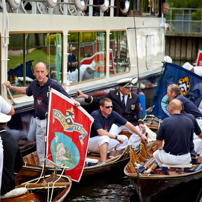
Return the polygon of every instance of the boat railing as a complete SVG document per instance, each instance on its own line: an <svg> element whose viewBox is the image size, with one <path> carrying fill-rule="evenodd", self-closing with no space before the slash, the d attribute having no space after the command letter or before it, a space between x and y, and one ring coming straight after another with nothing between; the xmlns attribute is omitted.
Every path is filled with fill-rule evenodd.
<svg viewBox="0 0 202 202"><path fill-rule="evenodd" d="M119 5L114 5L116 4L114 0L108 1L110 0L104 0L102 5L98 0L97 3L94 3L93 0L84 0L63 0L65 1L59 0L27 0L23 1L19 0L17 1L11 0L7 0L8 4L7 8L9 13L40 14L51 14L62 15L83 16L102 16L106 15L112 17L117 16L113 13L115 13L115 9L121 9ZM126 16L129 9L130 2L128 0L124 0L127 7L124 11ZM0 4L1 8L3 8L2 3L1 1ZM96 11L93 11L93 8L95 8L97 7ZM0 9L0 12L3 12L3 9Z"/></svg>
<svg viewBox="0 0 202 202"><path fill-rule="evenodd" d="M169 9L166 15L166 21L171 27L171 32L178 33L201 33L202 31L202 8L169 8Z"/></svg>
<svg viewBox="0 0 202 202"><path fill-rule="evenodd" d="M141 0L135 3L130 0L123 0L119 1L111 0L101 0L103 1L95 0L24 0L26 1L18 0L7 0L7 10L9 13L32 14L48 14L61 15L84 16L106 16L111 17L126 16L124 17L131 16L131 17L138 16L143 16L160 17L161 9L159 2L160 0L155 1L155 3L143 3L147 0ZM6 0L2 0L0 3L0 12L3 12L3 2Z"/></svg>

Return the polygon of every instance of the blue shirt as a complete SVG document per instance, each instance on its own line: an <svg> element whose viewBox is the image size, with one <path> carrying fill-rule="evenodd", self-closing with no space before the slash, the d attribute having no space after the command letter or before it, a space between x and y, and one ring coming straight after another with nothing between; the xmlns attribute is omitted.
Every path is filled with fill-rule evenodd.
<svg viewBox="0 0 202 202"><path fill-rule="evenodd" d="M187 117L191 119L194 127L194 132L197 136L198 135L201 133L201 130L194 116L194 115L187 113L184 111L183 111L180 113Z"/></svg>
<svg viewBox="0 0 202 202"><path fill-rule="evenodd" d="M181 114L173 114L169 117L164 119L161 125L160 126L157 136L157 140L161 140L160 141L164 140L165 142L163 149L167 152L169 153L169 152L173 154L186 154L191 151L190 150L190 146L193 139L193 133L194 129L193 124L190 118L188 118Z"/></svg>
<svg viewBox="0 0 202 202"><path fill-rule="evenodd" d="M98 129L105 129L108 133L113 123L117 123L121 125L125 125L127 123L126 119L125 119L118 114L117 112L113 111L112 112L106 119L102 114L100 109L93 111L91 114L94 119L93 125L92 125L90 137L99 136L99 134L97 132Z"/></svg>
<svg viewBox="0 0 202 202"><path fill-rule="evenodd" d="M46 83L42 86L40 86L37 79L31 82L30 87L29 85L26 89L26 93L28 96L32 96L32 94L34 98L35 116L41 118L45 118L46 113L48 109L48 96L47 94L49 90L49 87L54 89L60 92L66 96L70 98L69 94L65 91L59 83L55 81L48 77L48 79Z"/></svg>
<svg viewBox="0 0 202 202"><path fill-rule="evenodd" d="M191 101L182 95L180 94L179 94L175 97L177 98L183 102L184 107L184 111L187 113L193 114L195 118L202 117L202 114L195 104Z"/></svg>
<svg viewBox="0 0 202 202"><path fill-rule="evenodd" d="M194 116L194 115L186 113L187 112L183 111L180 113L187 117L191 119L194 127L194 132L197 136L198 135L201 133L201 130ZM190 151L192 151L194 148L194 144L192 140L190 147Z"/></svg>

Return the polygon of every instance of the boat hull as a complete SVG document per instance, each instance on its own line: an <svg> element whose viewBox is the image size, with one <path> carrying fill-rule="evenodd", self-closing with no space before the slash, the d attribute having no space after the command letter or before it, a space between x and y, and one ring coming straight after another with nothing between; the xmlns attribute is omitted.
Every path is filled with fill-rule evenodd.
<svg viewBox="0 0 202 202"><path fill-rule="evenodd" d="M198 201L199 198L201 194L202 184L202 171L200 171L200 172L192 174L188 174L183 176L173 177L165 177L161 178L155 177L150 178L148 177L140 177L142 176L137 177L129 176L131 180L131 182L134 186L138 194L139 198L141 202L153 202L151 201L160 202L170 202L170 201L174 202L187 201L192 202Z"/></svg>

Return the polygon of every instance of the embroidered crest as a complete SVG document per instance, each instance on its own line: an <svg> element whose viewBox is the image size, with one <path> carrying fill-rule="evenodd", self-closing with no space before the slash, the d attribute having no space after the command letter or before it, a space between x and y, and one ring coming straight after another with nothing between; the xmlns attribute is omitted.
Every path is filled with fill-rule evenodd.
<svg viewBox="0 0 202 202"><path fill-rule="evenodd" d="M78 132L82 134L79 137L79 138L81 142L81 144L83 144L83 140L87 134L86 130L84 128L81 124L73 122L75 117L73 109L72 108L68 110L66 110L66 118L62 113L62 112L56 109L53 109L53 118L54 118L58 119L63 127L64 131L69 132L77 131Z"/></svg>
<svg viewBox="0 0 202 202"><path fill-rule="evenodd" d="M68 125L73 125L74 123L75 116L74 113L73 109L69 109L71 110L67 110L66 113L66 121Z"/></svg>
<svg viewBox="0 0 202 202"><path fill-rule="evenodd" d="M177 84L179 87L182 95L185 95L189 92L191 88L191 84L190 84L188 76L180 79L179 79Z"/></svg>
<svg viewBox="0 0 202 202"><path fill-rule="evenodd" d="M132 105L131 106L131 110L135 110L135 104L134 104Z"/></svg>

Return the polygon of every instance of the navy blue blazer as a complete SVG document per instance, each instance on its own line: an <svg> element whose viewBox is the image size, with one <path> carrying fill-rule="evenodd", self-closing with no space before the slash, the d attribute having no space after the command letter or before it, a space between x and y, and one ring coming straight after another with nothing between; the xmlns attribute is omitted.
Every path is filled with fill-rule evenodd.
<svg viewBox="0 0 202 202"><path fill-rule="evenodd" d="M120 115L128 121L132 123L133 125L144 124L143 119L142 110L140 104L140 99L138 95L132 92L128 96L126 107L123 106L120 97L120 91L118 90L111 90L109 93L101 97L96 97L88 96L88 99L85 99L86 102L94 104L98 104L101 99L105 97L106 97L112 100L113 108L113 110L120 114Z"/></svg>

